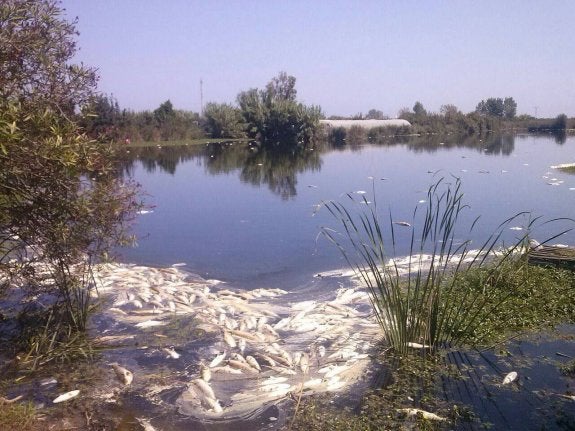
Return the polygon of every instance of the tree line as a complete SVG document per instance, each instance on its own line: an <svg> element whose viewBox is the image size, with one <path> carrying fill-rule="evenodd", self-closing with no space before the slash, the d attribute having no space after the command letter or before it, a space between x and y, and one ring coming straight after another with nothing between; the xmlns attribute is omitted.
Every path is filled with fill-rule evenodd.
<svg viewBox="0 0 575 431"><path fill-rule="evenodd" d="M249 89L238 94L236 104L207 102L203 115L193 112L174 109L170 100L165 101L154 111L135 112L127 110L120 110L118 102L113 96L97 95L84 108L79 123L90 136L119 141L125 140L144 141L183 140L209 137L216 138L247 138L257 140L263 144L303 145L314 138L322 115L320 107L314 106L307 106L297 101L296 78L281 71L277 76L271 79L264 89Z"/></svg>

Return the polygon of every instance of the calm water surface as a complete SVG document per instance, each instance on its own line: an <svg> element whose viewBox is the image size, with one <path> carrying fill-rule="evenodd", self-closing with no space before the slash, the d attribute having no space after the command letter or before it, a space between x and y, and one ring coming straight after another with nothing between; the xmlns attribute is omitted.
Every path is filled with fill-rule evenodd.
<svg viewBox="0 0 575 431"><path fill-rule="evenodd" d="M319 234L321 226L340 227L325 208L317 210L321 201L334 200L350 202L345 193L376 202L387 227L390 211L394 220L412 221L414 209L426 198L427 188L441 176L453 183L452 175L461 178L465 195L464 202L469 205L460 219L461 240L472 239L478 246L505 219L524 210L545 220L560 217L574 217L575 177L549 167L553 165L575 161L575 137L569 137L562 142L550 136L505 136L465 142L424 138L391 145L361 144L283 152L259 149L255 146L222 144L197 147L155 148L132 151L126 155L128 165L126 171L146 190L146 202L153 207L153 212L140 215L134 228L139 239L137 248L122 250L123 261L160 266L184 262L189 270L210 278L222 279L243 287L276 286L294 290L305 284L314 274L347 266L338 250ZM409 254L410 228L396 228L397 255ZM543 241L569 224L544 225L534 232L535 238ZM504 237L509 242L523 233L509 228L528 224L527 216L505 228ZM575 245L575 237L570 233L554 241ZM478 215L481 220L470 236L468 227Z"/></svg>

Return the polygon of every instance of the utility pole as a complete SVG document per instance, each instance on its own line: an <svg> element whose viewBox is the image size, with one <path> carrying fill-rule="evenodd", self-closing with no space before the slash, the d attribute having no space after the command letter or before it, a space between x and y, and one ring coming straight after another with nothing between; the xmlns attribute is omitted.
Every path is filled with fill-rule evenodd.
<svg viewBox="0 0 575 431"><path fill-rule="evenodd" d="M537 118L538 106L534 106L534 114L535 118Z"/></svg>
<svg viewBox="0 0 575 431"><path fill-rule="evenodd" d="M200 115L203 115L203 81L201 77L200 80Z"/></svg>

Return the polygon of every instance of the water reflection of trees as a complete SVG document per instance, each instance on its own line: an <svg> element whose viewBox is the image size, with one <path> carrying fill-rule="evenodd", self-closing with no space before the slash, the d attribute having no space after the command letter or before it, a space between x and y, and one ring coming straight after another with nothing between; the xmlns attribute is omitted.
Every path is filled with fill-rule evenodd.
<svg viewBox="0 0 575 431"><path fill-rule="evenodd" d="M222 143L197 146L188 146L152 147L132 148L127 152L122 152L122 172L126 175L131 175L138 161L147 172L152 173L158 170L175 175L177 164L195 159L204 166L207 172L212 175L227 174L238 170L241 181L258 186L267 185L271 191L279 195L285 200L297 195L297 174L309 171L319 171L321 167L320 152L312 147L300 147L290 148L269 146L263 147L255 144Z"/></svg>
<svg viewBox="0 0 575 431"><path fill-rule="evenodd" d="M459 135L452 134L448 135L434 135L388 136L381 133L376 133L358 128L352 128L346 131L338 129L331 130L326 139L329 147L336 150L346 150L357 151L362 149L367 144L371 144L383 146L391 146L402 145L416 153L431 153L447 150L451 148L469 148L488 154L509 156L514 150L515 142L515 134L507 134Z"/></svg>
<svg viewBox="0 0 575 431"><path fill-rule="evenodd" d="M199 145L132 147L128 150L122 150L122 174L131 175L138 161L147 172L159 171L175 174L178 164L196 159L198 166L203 166L208 174L215 175L238 172L241 181L258 186L267 185L270 190L287 200L297 195L297 175L307 171L320 171L322 163L321 156L332 151L360 151L368 145L385 146L402 146L415 153L431 153L459 148L469 148L488 155L509 156L515 149L515 139L523 139L523 135L503 134L494 134L466 136L449 135L401 136L397 137L373 136L363 130L352 130L351 133L330 133L325 139L315 142L314 146L289 148L278 146L263 146L253 143L226 143ZM556 142L561 145L564 141L564 137L556 137Z"/></svg>

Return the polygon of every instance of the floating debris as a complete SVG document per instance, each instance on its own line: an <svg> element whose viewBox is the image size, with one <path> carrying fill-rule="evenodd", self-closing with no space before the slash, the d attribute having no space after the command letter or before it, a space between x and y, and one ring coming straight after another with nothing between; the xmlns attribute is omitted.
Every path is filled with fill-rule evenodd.
<svg viewBox="0 0 575 431"><path fill-rule="evenodd" d="M372 315L367 289L359 286L339 289L331 299L292 302L270 300L289 293L281 289L263 288L247 291L230 288L216 280L206 280L175 267L155 268L133 265L101 264L94 270L99 295L111 295L107 317L135 329L168 326L176 316L193 316L193 325L208 334L212 346L195 354L197 362L187 364L186 369L191 373L185 388L178 387L179 378L174 380L169 388L180 392L173 403L181 414L197 418L228 417L249 412L262 404L275 402L301 387L306 389L306 394L343 390L363 376L370 359L367 353L380 330ZM153 400L157 399L157 388L146 385L149 378L144 367L139 377L139 395ZM175 359L180 358L185 347L164 345L155 349ZM324 272L320 276L348 276L355 280L353 270ZM121 382L126 375L118 368L117 375ZM162 315L162 319L151 320L150 315ZM155 330L153 336L166 336L159 330ZM122 336L135 334L122 332ZM136 332L137 337L145 335Z"/></svg>
<svg viewBox="0 0 575 431"><path fill-rule="evenodd" d="M7 404L12 404L22 399L23 397L23 395L19 395L14 398L10 399L5 398L0 396L0 405Z"/></svg>
<svg viewBox="0 0 575 431"><path fill-rule="evenodd" d="M440 416L434 413L423 410L416 408L401 408L403 409L398 409L399 412L403 412L404 413L409 417L420 415L425 419L427 420L438 421L447 421L447 419Z"/></svg>
<svg viewBox="0 0 575 431"><path fill-rule="evenodd" d="M173 347L169 347L171 348L163 348L162 350L166 353L168 354L168 358L176 359L180 358L181 355L175 351Z"/></svg>
<svg viewBox="0 0 575 431"><path fill-rule="evenodd" d="M153 210L141 210L136 212L138 213L136 214L143 215L153 213Z"/></svg>
<svg viewBox="0 0 575 431"><path fill-rule="evenodd" d="M518 373L514 371L512 371L505 376L502 382L503 385L506 385L511 383L517 379L518 375Z"/></svg>
<svg viewBox="0 0 575 431"><path fill-rule="evenodd" d="M79 395L80 391L81 390L73 390L60 395L56 398L53 401L54 404L64 402L74 398Z"/></svg>
<svg viewBox="0 0 575 431"><path fill-rule="evenodd" d="M411 227L411 224L405 221L395 221L392 223L400 226L408 227Z"/></svg>
<svg viewBox="0 0 575 431"><path fill-rule="evenodd" d="M133 373L125 368L116 363L112 363L111 366L116 374L117 377L119 381L125 385L129 385L132 383L133 379Z"/></svg>
<svg viewBox="0 0 575 431"><path fill-rule="evenodd" d="M512 226L514 227L510 227L509 229L515 231L519 231L523 230L523 228L519 226Z"/></svg>

